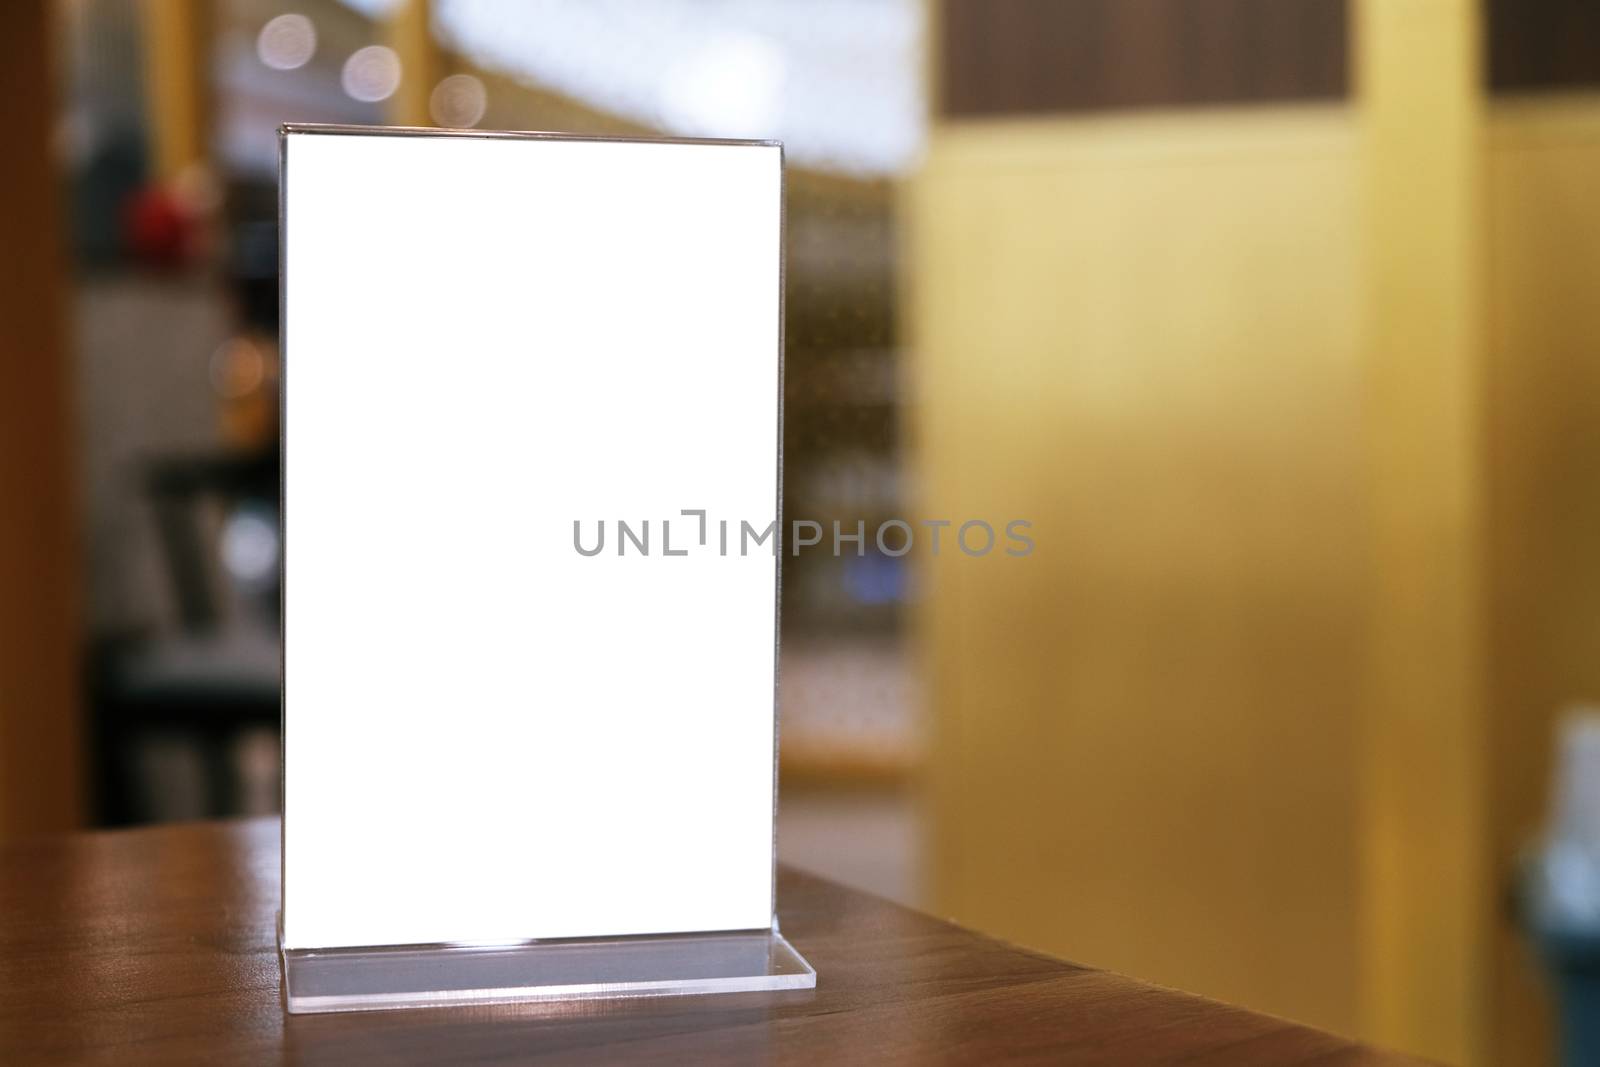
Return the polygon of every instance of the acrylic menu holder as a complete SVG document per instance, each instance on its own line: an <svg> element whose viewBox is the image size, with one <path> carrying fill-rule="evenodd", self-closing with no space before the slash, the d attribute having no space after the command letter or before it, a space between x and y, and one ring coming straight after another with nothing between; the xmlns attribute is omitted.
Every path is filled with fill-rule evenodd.
<svg viewBox="0 0 1600 1067"><path fill-rule="evenodd" d="M283 903L278 928L285 1008L293 1013L812 988L817 974L779 932L774 908L778 574L781 557L782 154L776 143L585 138L562 135L291 125L281 133L280 210L283 327L284 749Z"/></svg>

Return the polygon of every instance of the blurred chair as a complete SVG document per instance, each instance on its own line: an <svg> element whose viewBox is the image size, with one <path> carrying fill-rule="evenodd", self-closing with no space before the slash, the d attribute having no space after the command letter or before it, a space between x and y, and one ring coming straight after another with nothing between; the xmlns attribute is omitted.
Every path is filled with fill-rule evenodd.
<svg viewBox="0 0 1600 1067"><path fill-rule="evenodd" d="M107 641L92 655L99 813L102 823L123 824L148 819L157 782L142 780L136 762L137 746L153 737L176 736L193 745L204 771L204 809L194 816L239 814L242 793L235 747L245 731L278 729L280 702L279 587L276 525L279 461L275 451L163 457L149 462L145 482L154 513L178 623L173 633L127 635ZM255 541L240 550L236 533L231 555L255 556L252 571L241 580L237 558L229 560L229 523L253 523ZM224 517L221 535L204 518L219 513Z"/></svg>

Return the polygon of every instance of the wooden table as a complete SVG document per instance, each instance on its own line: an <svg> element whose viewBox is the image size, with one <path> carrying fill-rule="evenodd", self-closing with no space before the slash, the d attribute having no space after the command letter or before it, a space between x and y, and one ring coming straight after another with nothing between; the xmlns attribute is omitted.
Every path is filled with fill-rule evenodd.
<svg viewBox="0 0 1600 1067"><path fill-rule="evenodd" d="M540 1056L583 1062L991 1062L1002 1059L1059 1063L1338 1064L1403 1062L1398 1058L1305 1027L1025 951L798 871L782 870L777 894L783 930L820 973L816 991L661 998L586 1004L436 1009L288 1017L282 1012L274 934L279 878L279 833L277 820L195 824L41 839L0 849L0 1063L293 1063L520 1062Z"/></svg>

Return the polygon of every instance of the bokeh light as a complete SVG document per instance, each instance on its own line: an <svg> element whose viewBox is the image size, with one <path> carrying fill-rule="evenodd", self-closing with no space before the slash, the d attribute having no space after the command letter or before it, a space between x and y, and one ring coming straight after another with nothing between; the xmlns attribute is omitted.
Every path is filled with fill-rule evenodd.
<svg viewBox="0 0 1600 1067"><path fill-rule="evenodd" d="M357 50L345 62L341 76L341 84L345 92L354 99L364 102L377 102L389 98L398 89L402 75L400 58L392 49L379 45L372 45Z"/></svg>
<svg viewBox="0 0 1600 1067"><path fill-rule="evenodd" d="M465 74L458 74L444 78L434 89L430 97L430 113L433 120L438 126L463 128L476 126L483 118L487 104L487 92L481 79Z"/></svg>
<svg viewBox="0 0 1600 1067"><path fill-rule="evenodd" d="M315 54L317 37L314 23L304 14L290 13L275 17L264 25L257 39L257 54L264 65L277 70L293 70L305 66Z"/></svg>

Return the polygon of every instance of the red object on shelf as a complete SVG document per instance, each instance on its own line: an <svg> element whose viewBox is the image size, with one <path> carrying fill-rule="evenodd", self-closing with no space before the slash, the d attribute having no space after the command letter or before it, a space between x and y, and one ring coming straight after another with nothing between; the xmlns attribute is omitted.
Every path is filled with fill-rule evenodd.
<svg viewBox="0 0 1600 1067"><path fill-rule="evenodd" d="M170 190L161 185L148 186L131 196L125 205L123 215L124 240L127 248L136 261L146 266L164 269L176 269L188 262L195 246L196 225Z"/></svg>

